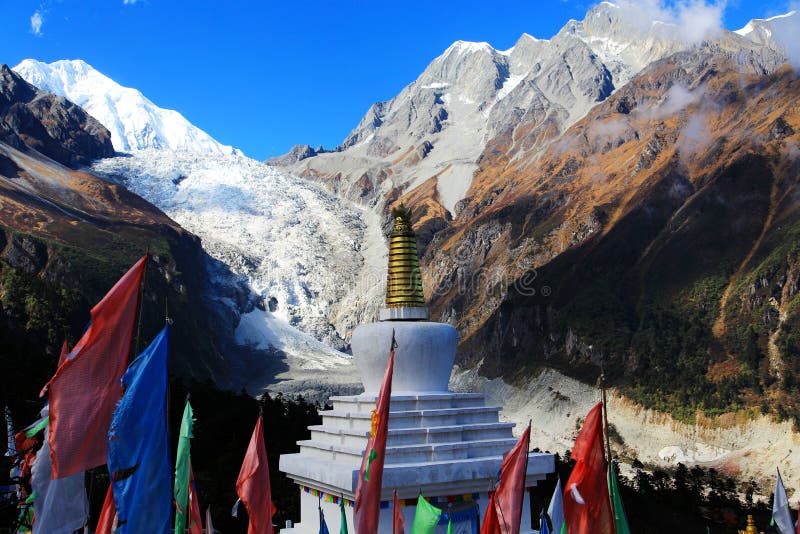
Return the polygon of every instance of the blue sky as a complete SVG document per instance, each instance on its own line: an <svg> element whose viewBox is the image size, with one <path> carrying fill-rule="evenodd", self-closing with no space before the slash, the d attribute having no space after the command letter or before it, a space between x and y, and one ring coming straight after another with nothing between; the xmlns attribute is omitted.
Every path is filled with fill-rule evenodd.
<svg viewBox="0 0 800 534"><path fill-rule="evenodd" d="M332 147L341 142L373 102L391 98L421 73L425 66L455 40L486 41L499 50L509 48L524 31L539 38L551 38L569 18L581 19L593 2L563 0L441 1L313 1L299 2L264 0L258 2L153 0L0 0L0 10L3 14L3 36L0 42L0 62L13 66L29 57L49 62L61 59L83 59L121 84L139 89L159 106L176 109L220 141L243 149L247 155L260 159L286 152L294 143ZM751 20L789 11L788 0L730 0L724 7L722 26L735 30Z"/></svg>

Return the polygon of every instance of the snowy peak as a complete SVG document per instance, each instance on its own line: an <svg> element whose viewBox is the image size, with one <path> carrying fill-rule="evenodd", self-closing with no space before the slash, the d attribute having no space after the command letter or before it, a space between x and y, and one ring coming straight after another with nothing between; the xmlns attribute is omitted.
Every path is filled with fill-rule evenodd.
<svg viewBox="0 0 800 534"><path fill-rule="evenodd" d="M797 11L793 10L785 14L779 15L765 19L754 19L750 21L742 28L734 32L740 35L749 38L752 40L759 40L763 38L769 39L773 34L776 29L780 32L797 21Z"/></svg>
<svg viewBox="0 0 800 534"><path fill-rule="evenodd" d="M617 86L624 84L633 75L655 60L662 58L691 46L695 36L684 35L672 22L674 16L668 13L650 12L640 6L628 5L622 6L608 2L602 2L589 10L582 22L572 21L565 26L560 35L569 34L585 42L603 61L612 71L619 71L616 77Z"/></svg>
<svg viewBox="0 0 800 534"><path fill-rule="evenodd" d="M486 42L474 42L458 40L445 50L444 57L452 53L466 54L479 52L492 53L495 51L493 47Z"/></svg>
<svg viewBox="0 0 800 534"><path fill-rule="evenodd" d="M556 35L544 41L523 33L511 49L499 51L484 42L456 41L433 60L419 77L392 100L375 103L334 154L320 154L286 166L295 173L336 181L335 189L346 198L376 204L403 194L410 203L418 187L426 192L428 203L457 218L460 202L467 197L479 161L492 142L504 147L510 144L531 154L538 154L562 132L653 62L696 48L707 48L735 56L741 65L756 72L768 72L783 59L774 47L758 44L722 28L722 4L688 3L668 4L619 0L595 4L581 21L570 19Z"/></svg>
<svg viewBox="0 0 800 534"><path fill-rule="evenodd" d="M756 43L776 48L785 54L795 67L800 67L800 40L797 36L800 31L800 16L796 10L788 13L765 19L753 19L742 28L734 32L739 35Z"/></svg>
<svg viewBox="0 0 800 534"><path fill-rule="evenodd" d="M145 149L154 149L217 155L242 154L236 149L219 143L208 134L193 125L177 111L160 108L136 89L123 87L82 60L61 60L49 64L27 58L13 69L27 81L43 90L65 97L85 109L111 132L112 142L117 151L131 151Z"/></svg>

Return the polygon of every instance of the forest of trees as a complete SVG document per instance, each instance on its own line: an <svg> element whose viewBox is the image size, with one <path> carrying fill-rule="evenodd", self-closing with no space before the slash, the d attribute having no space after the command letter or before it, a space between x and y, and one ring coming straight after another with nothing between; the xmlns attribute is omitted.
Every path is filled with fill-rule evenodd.
<svg viewBox="0 0 800 534"><path fill-rule="evenodd" d="M287 519L299 520L299 491L296 485L278 470L279 455L298 451L296 441L309 438L308 426L322 422L316 407L300 398L291 399L280 396L261 395L257 400L246 394L220 391L207 384L184 385L175 381L170 386L169 423L171 443L171 457L174 465L178 432L185 399L189 393L195 417L194 438L191 443L191 454L200 505L203 512L210 505L215 527L223 532L244 532L247 528L247 517L243 507L238 518L231 517L230 510L236 500L235 483L260 409L263 410L265 439L267 447L273 496L277 511L275 518L276 524L283 525ZM87 489L90 499L90 524L94 524L98 519L109 482L106 467L100 467L87 472ZM13 500L0 503L0 532L14 532L19 514L19 504ZM15 483L9 476L12 459L4 456L0 465L0 487ZM42 433L37 436L41 442Z"/></svg>

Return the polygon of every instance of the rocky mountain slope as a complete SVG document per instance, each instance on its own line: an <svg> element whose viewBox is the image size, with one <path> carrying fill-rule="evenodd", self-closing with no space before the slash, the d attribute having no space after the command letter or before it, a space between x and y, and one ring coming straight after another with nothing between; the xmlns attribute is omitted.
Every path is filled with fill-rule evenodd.
<svg viewBox="0 0 800 534"><path fill-rule="evenodd" d="M423 248L423 270L433 316L454 323L461 333L460 366L476 386L497 380L505 402L521 403L531 381L552 369L594 385L602 365L622 401L672 414L676 425L690 425L706 416L712 427L724 419L761 421L761 414L800 427L800 346L797 342L797 178L800 167L800 90L792 41L785 38L798 21L797 14L752 22L738 33L712 28L693 33L669 21L637 19L619 5L606 2L592 8L582 22L571 21L549 42L523 36L512 50L500 52L485 44L456 42L395 99L375 105L337 151L282 161L284 167L317 180L331 190L380 210L401 200L414 207ZM747 443L726 446L709 431L697 447L729 451L712 457L721 464L738 454L730 469L746 464ZM773 447L762 465L784 461L786 448ZM659 451L627 442L634 454L657 459ZM775 422L774 437L787 427ZM794 465L789 476L800 480Z"/></svg>
<svg viewBox="0 0 800 534"><path fill-rule="evenodd" d="M486 43L455 42L393 100L374 104L359 124L334 152L318 154L304 150L295 151L294 158L272 161L303 175L316 177L340 195L374 205L390 202L432 180L444 220L457 216L488 143L499 137L508 138L534 156L591 109L629 81L632 76L654 61L714 37L717 46L732 51L753 50L754 42L734 33L700 28L690 32L676 22L652 21L626 4L625 9L607 1L591 7L583 21L570 21L548 41L524 34L511 49L499 52ZM767 70L775 61L773 49L765 45L757 47Z"/></svg>
<svg viewBox="0 0 800 534"><path fill-rule="evenodd" d="M190 123L178 112L158 107L138 90L120 85L81 60L61 60L49 64L27 58L12 69L27 81L43 91L67 98L82 108L108 128L111 133L111 139L116 150L125 152L149 148L191 152L197 154L221 155L239 153L236 149L218 142L205 132Z"/></svg>
<svg viewBox="0 0 800 534"><path fill-rule="evenodd" d="M792 201L797 169L798 78L788 66L768 75L753 75L751 66L712 48L680 53L654 64L575 125L538 159L513 159L514 153L487 155L473 183L470 200L455 223L435 237L437 253L426 256L436 290L432 306L458 324L467 339L465 357L499 373L521 364L567 366L579 373L605 359L606 365L633 382L640 399L662 408L697 407L726 411L741 406L749 389L757 399L782 376L781 368L796 365L790 350L784 354L785 364L767 356L769 339L779 327L780 309L790 309L794 291L781 289L791 282L795 205ZM444 277L455 268L467 299ZM672 383L673 393L662 389Z"/></svg>
<svg viewBox="0 0 800 534"><path fill-rule="evenodd" d="M64 165L70 166L85 165L95 159L113 155L114 151L108 131L101 124L79 107L62 97L40 91L15 75L5 64L0 69L0 141L19 150L29 145L40 153Z"/></svg>

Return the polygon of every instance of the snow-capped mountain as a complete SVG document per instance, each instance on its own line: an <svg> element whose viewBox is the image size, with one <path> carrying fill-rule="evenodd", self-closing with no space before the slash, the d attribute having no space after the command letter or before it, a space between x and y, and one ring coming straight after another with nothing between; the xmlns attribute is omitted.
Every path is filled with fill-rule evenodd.
<svg viewBox="0 0 800 534"><path fill-rule="evenodd" d="M42 90L64 95L82 106L110 129L116 149L131 152L123 156L97 160L92 171L120 183L154 204L187 229L201 237L204 250L240 277L232 280L228 271L208 267L219 294L214 296L220 309L226 309L236 328L233 342L246 349L281 355L268 365L281 369L276 378L283 390L304 393L331 385L356 386L355 369L345 353L351 329L376 314L383 290L386 250L377 217L331 195L317 185L246 158L240 151L219 144L176 112L159 108L135 89L124 88L82 61L58 61L50 65L27 59L14 69ZM254 391L273 385L255 374L249 388ZM251 295L242 299L241 290Z"/></svg>
<svg viewBox="0 0 800 534"><path fill-rule="evenodd" d="M242 153L230 146L222 145L205 132L193 125L176 111L160 108L136 89L121 86L82 60L61 60L48 64L32 59L26 59L12 69L27 81L43 90L66 98L85 109L111 132L112 140L115 150L125 152L149 148L176 151L187 151L192 153L221 155Z"/></svg>
<svg viewBox="0 0 800 534"><path fill-rule="evenodd" d="M754 19L750 21L742 28L734 32L738 34L760 43L767 43L773 40L779 42L783 42L787 41L789 37L788 33L798 22L799 18L797 12L793 10L787 13L764 19Z"/></svg>
<svg viewBox="0 0 800 534"><path fill-rule="evenodd" d="M459 213L459 202L466 197L481 157L491 140L501 137L532 152L542 151L551 141L653 62L713 38L718 47L736 51L766 47L725 30L701 25L687 26L674 16L661 21L649 18L652 14L623 5L605 1L590 8L583 21L570 20L554 37L544 40L523 34L512 49L500 51L485 43L458 41L431 62L422 74L390 101L375 103L335 152L313 155L286 167L298 173L321 178L342 195L383 205L385 199L394 199L434 181L434 201L454 217ZM526 129L518 130L519 123L526 123ZM771 65L771 56L764 60Z"/></svg>
<svg viewBox="0 0 800 534"><path fill-rule="evenodd" d="M675 18L655 19L605 1L546 41L524 34L510 50L497 50L486 43L454 42L393 100L376 103L334 153L301 148L275 164L313 178L335 193L243 157L147 151L95 163L94 171L121 181L202 238L206 251L240 275L257 297L244 305L220 292L219 307L230 309L239 345L277 349L286 354L286 369L276 380L297 379L299 370L310 385L353 382L354 368L343 354L352 328L373 318L382 293L386 249L380 226L386 205L405 200L415 211L432 317L453 323L463 336L459 363L479 382L490 376L502 404L513 394L504 377L515 377L517 387L557 360L564 371L593 369L599 358L609 358L619 368L621 389L634 373L672 368L677 356L656 345L645 355L626 336L636 328L648 339L661 329L650 316L637 316L641 305L657 297L687 316L692 332L706 328L698 347L716 335L706 322L713 311L727 306L729 327L746 327L749 314L768 327L759 344L774 352L782 329L795 334L798 314L783 326L797 290L797 250L788 255L774 246L790 241L781 229L797 229L795 182L799 124L794 73L780 68L793 51L781 42L797 15L754 21L737 33L706 26L683 28ZM714 360L716 349L693 352L691 382L716 395L718 384L706 381L704 371L736 363ZM732 266L741 266L740 283L724 291ZM778 258L764 270L748 263L761 257ZM550 389L559 406L569 406L569 399ZM532 396L524 389L515 400L526 404ZM689 394L680 408L698 407ZM648 368L632 355L656 362ZM582 396L593 401L595 393L590 387ZM636 439L624 439L638 453ZM732 345L723 353L735 354L739 347Z"/></svg>

